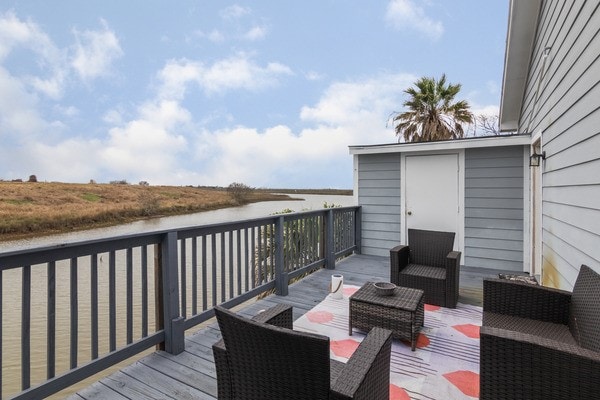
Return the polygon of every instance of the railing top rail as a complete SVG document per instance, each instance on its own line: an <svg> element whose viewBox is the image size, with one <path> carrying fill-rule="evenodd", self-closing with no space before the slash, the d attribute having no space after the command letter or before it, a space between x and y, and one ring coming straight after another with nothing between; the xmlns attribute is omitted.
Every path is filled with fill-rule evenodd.
<svg viewBox="0 0 600 400"><path fill-rule="evenodd" d="M170 232L176 231L181 239L209 233L215 233L253 227L275 222L280 217L294 220L309 216L324 215L328 210L339 211L355 210L359 206L349 206L296 212L284 214L277 214L269 216L230 222L217 223L205 225L139 233L75 242L71 242L39 247L35 247L0 253L0 269L3 270L53 261L123 249L127 248L160 243L161 237Z"/></svg>

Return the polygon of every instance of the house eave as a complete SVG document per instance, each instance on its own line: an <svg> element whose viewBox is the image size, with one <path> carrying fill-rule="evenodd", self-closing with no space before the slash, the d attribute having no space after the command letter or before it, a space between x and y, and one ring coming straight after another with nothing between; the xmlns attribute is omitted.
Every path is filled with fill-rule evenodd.
<svg viewBox="0 0 600 400"><path fill-rule="evenodd" d="M411 152L440 151L473 148L530 145L531 141L531 136L527 134L481 137L429 142L400 143L369 145L357 145L349 146L349 153L353 155L366 154L394 153Z"/></svg>
<svg viewBox="0 0 600 400"><path fill-rule="evenodd" d="M505 55L504 70L499 118L500 131L504 132L518 130L520 114L532 54L532 50L538 21L538 17L542 0L511 0L510 3Z"/></svg>

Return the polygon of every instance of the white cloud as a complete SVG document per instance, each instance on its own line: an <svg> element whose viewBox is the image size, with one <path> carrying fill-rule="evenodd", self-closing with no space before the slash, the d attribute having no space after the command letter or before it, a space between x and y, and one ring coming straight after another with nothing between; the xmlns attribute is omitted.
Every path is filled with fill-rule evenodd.
<svg viewBox="0 0 600 400"><path fill-rule="evenodd" d="M324 77L324 75L318 72L314 71L309 71L304 74L307 80L311 81L315 81L322 80Z"/></svg>
<svg viewBox="0 0 600 400"><path fill-rule="evenodd" d="M48 124L42 119L37 110L38 104L38 98L27 91L25 85L18 79L10 75L9 72L0 66L0 87L2 91L0 98L0 137L4 138L9 135L19 138L22 136L32 135L42 131Z"/></svg>
<svg viewBox="0 0 600 400"><path fill-rule="evenodd" d="M388 24L396 29L410 29L424 34L435 40L439 39L444 34L444 27L441 21L434 20L427 15L424 9L416 5L413 0L391 0L388 4L385 17Z"/></svg>
<svg viewBox="0 0 600 400"><path fill-rule="evenodd" d="M229 58L220 60L208 66L200 62L183 59L169 61L165 67L158 73L161 85L160 90L161 98L183 99L188 83L194 83L201 87L206 94L213 94L231 90L241 89L254 91L263 89L277 84L281 76L294 74L290 68L280 63L269 63L265 66L259 65L243 53Z"/></svg>
<svg viewBox="0 0 600 400"><path fill-rule="evenodd" d="M223 19L238 19L243 16L251 13L250 9L246 7L243 7L237 4L227 7L219 12L221 13L220 14Z"/></svg>
<svg viewBox="0 0 600 400"><path fill-rule="evenodd" d="M0 61L7 57L15 48L20 48L32 51L37 59L37 65L44 76L39 76L25 75L20 77L24 83L31 87L36 91L45 95L53 99L57 99L62 96L67 72L63 65L63 53L39 27L38 25L31 21L22 21L13 12L8 12L0 16Z"/></svg>
<svg viewBox="0 0 600 400"><path fill-rule="evenodd" d="M333 83L325 92L315 106L302 107L300 118L314 127L305 127L296 132L287 126L280 125L262 130L246 127L238 127L203 133L193 147L197 150L197 157L204 160L205 167L199 177L215 184L225 185L235 181L240 181L253 186L274 186L284 175L286 183L292 186L312 181L312 185L319 185L320 177L332 173L332 168L346 168L347 181L339 182L339 187L351 187L351 158L348 154L348 145L360 144L391 143L396 141L393 129L386 127L386 116L400 105L402 91L415 80L415 76L404 74L384 74L373 78L350 82Z"/></svg>
<svg viewBox="0 0 600 400"><path fill-rule="evenodd" d="M264 38L267 34L268 30L266 27L262 26L254 26L248 31L243 35L244 39L252 41L260 40Z"/></svg>
<svg viewBox="0 0 600 400"><path fill-rule="evenodd" d="M11 52L14 47L22 46L31 50L42 57L42 62L46 62L57 63L60 55L57 48L49 37L40 29L38 25L31 21L24 22L17 17L14 13L9 11L0 16L0 61Z"/></svg>
<svg viewBox="0 0 600 400"><path fill-rule="evenodd" d="M206 35L206 36L211 42L218 43L223 42L225 39L224 35L219 31L217 30L212 30L211 32Z"/></svg>
<svg viewBox="0 0 600 400"><path fill-rule="evenodd" d="M77 30L73 30L76 40L73 57L71 61L71 65L83 80L88 80L100 77L108 76L111 72L111 65L114 60L122 56L123 52L120 46L119 41L115 33L109 29L107 23L101 19L102 30L93 31L89 30L81 32Z"/></svg>
<svg viewBox="0 0 600 400"><path fill-rule="evenodd" d="M104 168L112 172L113 176L124 175L120 179L130 177L148 180L152 177L160 176L164 179L163 183L169 182L163 178L176 168L178 153L185 150L187 141L179 131L184 130L191 119L190 113L174 101L160 101L143 104L138 111L139 115L137 119L133 120L122 126L110 129L108 139L99 153L101 164Z"/></svg>

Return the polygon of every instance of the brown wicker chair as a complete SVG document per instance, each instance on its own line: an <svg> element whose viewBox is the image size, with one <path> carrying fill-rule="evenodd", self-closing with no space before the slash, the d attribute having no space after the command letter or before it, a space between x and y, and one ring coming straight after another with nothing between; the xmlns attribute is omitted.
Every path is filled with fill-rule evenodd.
<svg viewBox="0 0 600 400"><path fill-rule="evenodd" d="M451 308L455 308L458 300L459 290L460 252L452 251L454 242L455 233L423 230L408 229L408 245L400 245L390 250L390 276L391 282L401 286L420 289L424 291L424 303Z"/></svg>
<svg viewBox="0 0 600 400"><path fill-rule="evenodd" d="M484 279L484 305L483 324L480 331L480 399L537 399L544 400L585 399L600 398L600 276L588 267L582 265L572 293L566 291L514 281L495 279Z"/></svg>
<svg viewBox="0 0 600 400"><path fill-rule="evenodd" d="M389 386L391 342L391 332L381 328L374 328L363 341L346 364L329 359L329 338L322 335L293 331L291 306L278 305L276 309L267 310L252 320L241 317L220 306L214 307L223 340L212 346L217 373L219 399L242 399L246 400L261 399L389 399Z"/></svg>

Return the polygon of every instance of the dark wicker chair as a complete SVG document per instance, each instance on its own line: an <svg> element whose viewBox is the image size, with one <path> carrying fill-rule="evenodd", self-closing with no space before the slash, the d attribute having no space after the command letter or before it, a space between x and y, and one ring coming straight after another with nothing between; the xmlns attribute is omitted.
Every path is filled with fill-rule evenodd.
<svg viewBox="0 0 600 400"><path fill-rule="evenodd" d="M484 279L484 305L483 324L480 331L480 399L523 399L558 400L591 399L600 398L600 276L583 264L572 292L514 281L495 279Z"/></svg>
<svg viewBox="0 0 600 400"><path fill-rule="evenodd" d="M381 328L374 328L363 341L346 364L330 359L329 337L292 330L292 307L279 305L260 314L252 320L241 317L220 306L214 308L223 339L213 346L218 385L218 399L225 399L290 399L389 399L389 386L391 342L391 332Z"/></svg>
<svg viewBox="0 0 600 400"><path fill-rule="evenodd" d="M451 308L455 308L458 300L459 290L459 278L461 253L453 250L455 233L423 230L408 229L408 245L400 245L390 250L390 281L400 286L420 289L424 291L424 303Z"/></svg>

